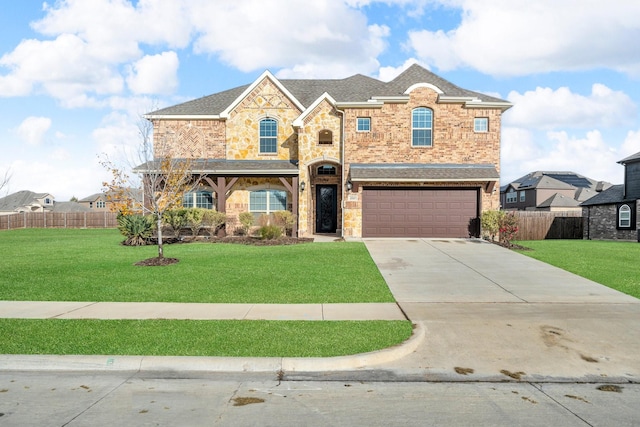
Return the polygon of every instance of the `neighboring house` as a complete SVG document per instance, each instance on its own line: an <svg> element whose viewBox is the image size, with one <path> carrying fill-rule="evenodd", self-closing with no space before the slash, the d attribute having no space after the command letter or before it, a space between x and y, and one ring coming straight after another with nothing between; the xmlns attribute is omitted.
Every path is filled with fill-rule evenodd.
<svg viewBox="0 0 640 427"><path fill-rule="evenodd" d="M5 214L20 212L35 212L52 211L55 203L54 198L50 193L37 193L27 190L23 190L7 195L6 197L0 198L0 213Z"/></svg>
<svg viewBox="0 0 640 427"><path fill-rule="evenodd" d="M24 190L6 196L0 199L0 215L3 215L22 212L78 212L89 210L74 202L56 202L53 196L49 193L36 193L28 190Z"/></svg>
<svg viewBox="0 0 640 427"><path fill-rule="evenodd" d="M593 239L630 240L640 241L640 152L617 162L625 167L624 184L620 185L614 185L596 196L582 203L584 227L584 239Z"/></svg>
<svg viewBox="0 0 640 427"><path fill-rule="evenodd" d="M105 193L96 193L79 200L78 203L92 211L96 211L100 212L105 211L109 211L109 207L107 205L108 201Z"/></svg>
<svg viewBox="0 0 640 427"><path fill-rule="evenodd" d="M549 211L581 211L580 203L589 199L613 185L607 182L594 180L572 172L552 171L534 171L500 188L501 205L503 210L526 210Z"/></svg>
<svg viewBox="0 0 640 427"><path fill-rule="evenodd" d="M479 235L479 217L482 211L499 208L499 179L501 114L512 106L509 102L461 88L414 64L391 82L383 82L360 74L340 80L300 80L278 79L267 71L250 84L149 113L145 117L152 122L156 154L168 149L175 158L190 158L193 173L202 177L203 186L186 197L184 205L218 209L232 218L247 210L257 216L286 209L298 216L293 235L307 236L317 233L334 233L347 237L465 237ZM158 172L153 161L135 168L138 173Z"/></svg>

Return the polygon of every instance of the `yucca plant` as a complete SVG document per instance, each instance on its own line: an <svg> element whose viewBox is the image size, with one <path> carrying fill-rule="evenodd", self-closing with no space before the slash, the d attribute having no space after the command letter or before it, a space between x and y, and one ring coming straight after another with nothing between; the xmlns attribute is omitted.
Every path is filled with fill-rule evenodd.
<svg viewBox="0 0 640 427"><path fill-rule="evenodd" d="M129 246L142 246L147 244L147 239L152 236L154 224L153 218L147 216L135 215L118 215L118 229L126 238L123 244Z"/></svg>

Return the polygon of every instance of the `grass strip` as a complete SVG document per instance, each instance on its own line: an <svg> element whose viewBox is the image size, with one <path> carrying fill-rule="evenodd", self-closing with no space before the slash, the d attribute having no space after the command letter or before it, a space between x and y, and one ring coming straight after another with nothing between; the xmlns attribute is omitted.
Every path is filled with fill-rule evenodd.
<svg viewBox="0 0 640 427"><path fill-rule="evenodd" d="M266 357L326 357L357 354L390 347L408 339L413 331L410 321L252 321L238 320L216 321L174 320L80 320L58 319L0 319L0 354L113 355L201 356Z"/></svg>
<svg viewBox="0 0 640 427"><path fill-rule="evenodd" d="M520 241L516 243L533 250L519 252L530 257L558 267L634 297L640 298L640 244L633 242L600 241L592 240L537 240L535 241Z"/></svg>
<svg viewBox="0 0 640 427"><path fill-rule="evenodd" d="M158 255L156 246L126 247L119 244L124 239L115 229L20 229L0 232L0 300L163 302L244 303L325 303L394 302L393 297L362 242L342 242L310 243L286 246L251 246L228 244L197 243L166 245L165 256L181 259L178 264L160 267L134 267L135 262Z"/></svg>

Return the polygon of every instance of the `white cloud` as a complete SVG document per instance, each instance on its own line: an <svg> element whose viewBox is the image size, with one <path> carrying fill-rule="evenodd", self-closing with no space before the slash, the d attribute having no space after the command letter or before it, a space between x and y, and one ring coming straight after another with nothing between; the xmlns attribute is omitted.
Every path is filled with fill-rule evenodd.
<svg viewBox="0 0 640 427"><path fill-rule="evenodd" d="M502 166L501 175L503 185L519 177L536 170L559 171L572 171L597 180L604 180L616 184L622 182L623 169L616 162L622 158L619 151L613 147L612 141L606 141L598 130L593 130L580 137L571 135L564 131L558 132L548 132L542 136L531 133L529 138L525 138L524 145L517 137L522 134L516 132L512 133L508 131L503 134ZM524 146L524 153L519 150Z"/></svg>
<svg viewBox="0 0 640 427"><path fill-rule="evenodd" d="M581 128L609 127L633 123L636 117L637 107L626 93L619 91L614 91L602 84L593 84L591 93L587 96L574 93L567 87L562 87L556 90L538 87L535 91L528 91L523 94L514 91L509 94L507 99L515 105L505 114L504 121L505 125L527 127L538 129Z"/></svg>
<svg viewBox="0 0 640 427"><path fill-rule="evenodd" d="M377 57L385 48L389 30L386 26L368 25L366 16L360 11L350 8L342 2L293 0L284 9L280 0L239 0L234 2L216 3L211 2L192 10L192 20L199 33L194 45L196 53L214 53L225 63L246 72L274 67L284 68L278 75L282 77L302 76L307 77L340 77L355 72L370 73L378 69Z"/></svg>
<svg viewBox="0 0 640 427"><path fill-rule="evenodd" d="M620 161L621 159L640 152L640 130L636 131L629 131L620 149L621 156Z"/></svg>
<svg viewBox="0 0 640 427"><path fill-rule="evenodd" d="M18 127L16 131L20 139L30 145L36 146L42 144L45 135L51 126L52 122L51 118L30 116L25 119Z"/></svg>
<svg viewBox="0 0 640 427"><path fill-rule="evenodd" d="M132 92L136 94L169 94L174 92L178 86L178 79L177 74L179 63L178 55L174 51L169 51L156 55L149 55L145 56L133 64L129 75L127 79L127 83Z"/></svg>
<svg viewBox="0 0 640 427"><path fill-rule="evenodd" d="M640 57L637 53L637 41L640 37L640 24L637 18L640 14L640 2L620 0L605 2L597 0L563 0L534 2L527 0L463 0L455 2L439 0L445 7L455 5L462 8L462 21L459 27L449 32L424 30L410 31L409 44L420 59L442 70L449 70L462 67L470 67L492 75L522 75L563 70L581 70L602 67L640 76Z"/></svg>
<svg viewBox="0 0 640 427"><path fill-rule="evenodd" d="M381 67L379 70L379 74L378 76L379 80L387 82L392 80L412 65L417 63L426 68L429 67L425 64L420 63L417 59L413 58L408 58L403 64L398 67L386 66L388 67Z"/></svg>

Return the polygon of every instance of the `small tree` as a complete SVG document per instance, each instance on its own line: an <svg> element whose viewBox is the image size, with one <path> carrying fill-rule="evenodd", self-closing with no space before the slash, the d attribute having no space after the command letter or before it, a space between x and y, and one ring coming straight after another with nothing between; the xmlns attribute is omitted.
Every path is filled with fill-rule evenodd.
<svg viewBox="0 0 640 427"><path fill-rule="evenodd" d="M296 220L296 216L292 212L284 210L280 210L282 211L277 211L273 212L273 221L274 225L281 227L284 233L290 235Z"/></svg>
<svg viewBox="0 0 640 427"><path fill-rule="evenodd" d="M138 124L138 129L141 141L138 154L140 165L132 170L138 174L143 175L141 185L132 185L132 181L123 168L117 166L105 156L100 164L112 173L112 181L103 183L106 194L113 194L112 199L121 201L113 205L113 209L117 209L124 215L130 214L138 205L134 192L142 190L144 200L141 205L142 212L152 214L156 220L156 225L158 252L158 258L164 258L162 226L162 218L167 211L182 206L183 195L195 188L199 182L199 178L194 177L191 171L191 160L173 157L171 141L166 140L152 142L152 136L153 126L151 122L141 118Z"/></svg>
<svg viewBox="0 0 640 427"><path fill-rule="evenodd" d="M227 222L227 218L225 213L215 211L211 210L205 210L203 219L202 223L211 237L215 236L218 230L221 226Z"/></svg>

